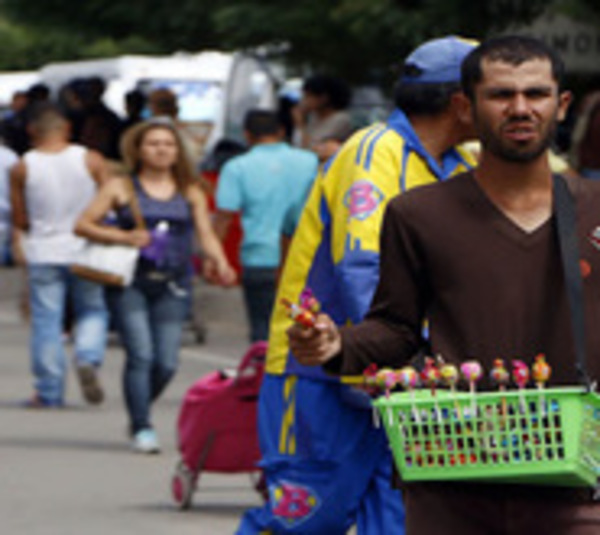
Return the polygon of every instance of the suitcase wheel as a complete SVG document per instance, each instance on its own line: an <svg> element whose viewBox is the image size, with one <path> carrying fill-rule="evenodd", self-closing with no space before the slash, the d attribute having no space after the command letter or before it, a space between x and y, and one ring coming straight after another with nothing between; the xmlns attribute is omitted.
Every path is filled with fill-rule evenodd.
<svg viewBox="0 0 600 535"><path fill-rule="evenodd" d="M172 477L171 484L171 489L173 498L180 510L186 510L190 508L193 493L195 489L196 479L189 469L181 462L177 466L175 472Z"/></svg>

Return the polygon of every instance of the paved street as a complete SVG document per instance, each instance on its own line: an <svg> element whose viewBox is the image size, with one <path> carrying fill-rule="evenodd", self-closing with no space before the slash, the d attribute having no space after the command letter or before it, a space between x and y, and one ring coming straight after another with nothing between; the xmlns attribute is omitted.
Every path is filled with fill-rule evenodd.
<svg viewBox="0 0 600 535"><path fill-rule="evenodd" d="M258 495L253 491L247 474L224 475L207 473L202 476L191 512L180 512L174 507L170 494L170 477L178 458L174 429L180 402L185 390L194 380L212 369L235 366L246 347L244 319L239 290L202 289L200 303L206 311L208 335L205 345L195 345L192 332L187 332L180 372L154 410L155 424L163 445L163 453L158 456L141 456L130 452L126 432L126 422L120 388L120 374L123 357L122 350L114 343L109 349L102 375L108 398L100 408L90 408L82 402L73 372L69 375L67 409L46 411L23 409L17 404L31 394L28 354L28 328L19 318L17 298L21 277L14 270L0 271L0 532L9 535L149 535L232 534L242 510L259 502Z"/></svg>

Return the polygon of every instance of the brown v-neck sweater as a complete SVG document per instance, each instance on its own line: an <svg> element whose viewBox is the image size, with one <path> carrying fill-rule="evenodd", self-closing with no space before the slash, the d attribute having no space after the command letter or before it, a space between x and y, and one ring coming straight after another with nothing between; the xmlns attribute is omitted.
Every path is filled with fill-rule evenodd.
<svg viewBox="0 0 600 535"><path fill-rule="evenodd" d="M362 324L342 329L343 355L326 367L342 374L359 374L371 361L383 366L401 367L414 355L421 342L421 325L427 317L432 351L455 363L476 358L489 371L495 358L532 360L537 353L545 353L553 371L550 385L576 385L577 379L568 301L565 290L554 216L532 232L525 232L504 215L485 195L471 174L467 173L446 182L413 190L389 202L382 231L380 281L369 312ZM581 258L586 272L584 282L588 361L592 378L600 379L600 183L579 179L568 181L577 201L578 227ZM485 380L478 387L488 387Z"/></svg>
<svg viewBox="0 0 600 535"><path fill-rule="evenodd" d="M366 319L359 325L342 328L343 353L325 366L330 372L354 375L360 373L371 362L396 368L406 364L420 347L423 320L427 318L433 354L441 353L447 361L458 363L467 359L478 359L489 372L494 358L519 358L531 363L536 353L545 353L553 371L550 385L574 385L577 381L569 307L565 289L554 215L533 232L525 232L504 215L487 197L469 173L445 182L412 190L389 202L382 232L380 282ZM403 485L407 516L407 535L467 535L508 534L512 535L600 533L600 503L592 504L590 490L457 483L413 483ZM593 379L600 379L600 182L576 179L568 181L577 202L579 244L584 281L588 368ZM477 388L491 388L484 379Z"/></svg>

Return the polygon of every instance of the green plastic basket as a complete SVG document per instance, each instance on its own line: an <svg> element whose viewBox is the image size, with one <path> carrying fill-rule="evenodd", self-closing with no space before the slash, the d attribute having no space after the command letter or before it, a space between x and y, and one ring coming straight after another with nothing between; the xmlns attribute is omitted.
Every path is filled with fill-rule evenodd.
<svg viewBox="0 0 600 535"><path fill-rule="evenodd" d="M434 395L422 389L413 393L397 393L374 400L386 430L396 464L404 481L446 481L453 480L532 484L577 487L597 485L600 474L600 396L577 388L557 388L553 389L471 393L437 390Z"/></svg>

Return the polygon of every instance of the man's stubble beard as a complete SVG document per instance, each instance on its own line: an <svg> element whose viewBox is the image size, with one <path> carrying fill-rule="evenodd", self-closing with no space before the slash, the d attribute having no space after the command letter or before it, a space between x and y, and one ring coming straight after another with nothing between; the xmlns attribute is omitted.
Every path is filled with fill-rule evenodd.
<svg viewBox="0 0 600 535"><path fill-rule="evenodd" d="M518 143L512 144L502 142L501 138L485 125L481 125L475 116L475 122L477 126L479 138L483 148L498 158L509 162L518 163L528 163L538 158L550 148L556 133L558 121L555 117L546 129L546 131L536 145L527 150L526 147L519 147ZM512 119L516 122L518 120Z"/></svg>

